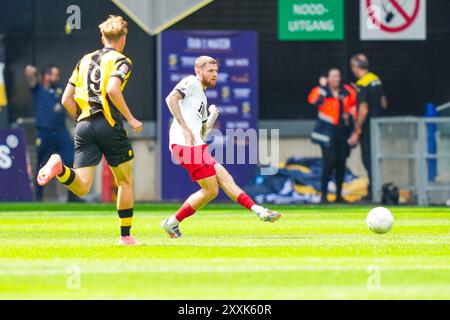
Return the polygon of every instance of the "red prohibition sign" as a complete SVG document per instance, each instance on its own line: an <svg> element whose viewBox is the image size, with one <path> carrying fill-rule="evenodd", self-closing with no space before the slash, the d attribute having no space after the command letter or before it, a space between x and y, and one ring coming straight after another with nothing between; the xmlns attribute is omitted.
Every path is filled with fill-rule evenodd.
<svg viewBox="0 0 450 320"><path fill-rule="evenodd" d="M403 18L405 21L405 23L397 27L390 27L384 24L377 20L373 13L369 11L369 15L373 20L375 25L379 25L382 30L388 32L399 32L404 30L410 26L416 19L420 9L420 0L415 0L415 6L413 14L409 15L398 2L398 0L388 0ZM367 8L370 8L372 5L372 0L366 0Z"/></svg>

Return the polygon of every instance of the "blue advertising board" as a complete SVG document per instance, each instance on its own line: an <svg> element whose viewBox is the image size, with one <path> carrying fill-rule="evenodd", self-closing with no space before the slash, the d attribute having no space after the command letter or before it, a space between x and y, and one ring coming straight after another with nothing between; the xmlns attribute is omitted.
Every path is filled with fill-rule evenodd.
<svg viewBox="0 0 450 320"><path fill-rule="evenodd" d="M26 145L23 131L19 129L9 129L7 130L0 130L0 202L5 201L32 201L32 194L28 170L26 154Z"/></svg>
<svg viewBox="0 0 450 320"><path fill-rule="evenodd" d="M195 74L194 69L195 58L204 55L210 56L218 61L219 69L218 79L216 87L207 89L205 93L208 99L208 106L215 104L219 110L220 114L215 127L223 134L223 139L215 138L209 148L226 153L229 146L226 133L236 129L246 130L251 129L257 130L258 108L258 80L257 33L249 31L165 31L160 36L160 72L159 130L161 147L160 158L160 164L161 200L182 200L199 189L198 185L192 182L187 172L172 161L169 146L169 132L170 124L173 118L165 102L165 98L180 80L187 76ZM240 186L249 183L256 170L256 164L249 161L239 164L235 161L223 161L213 153L217 161L223 164ZM220 197L224 198L223 193Z"/></svg>

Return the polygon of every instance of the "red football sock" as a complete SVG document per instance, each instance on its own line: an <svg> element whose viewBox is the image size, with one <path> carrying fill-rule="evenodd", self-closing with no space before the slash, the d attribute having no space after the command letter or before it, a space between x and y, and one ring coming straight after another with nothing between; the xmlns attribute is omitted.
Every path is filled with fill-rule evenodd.
<svg viewBox="0 0 450 320"><path fill-rule="evenodd" d="M187 202L185 202L181 208L176 212L175 217L179 222L183 221L186 218L192 215L196 212L196 210L192 208L190 204Z"/></svg>
<svg viewBox="0 0 450 320"><path fill-rule="evenodd" d="M247 194L243 192L238 196L237 201L239 204L245 207L249 210L251 210L251 207L256 204L255 203Z"/></svg>

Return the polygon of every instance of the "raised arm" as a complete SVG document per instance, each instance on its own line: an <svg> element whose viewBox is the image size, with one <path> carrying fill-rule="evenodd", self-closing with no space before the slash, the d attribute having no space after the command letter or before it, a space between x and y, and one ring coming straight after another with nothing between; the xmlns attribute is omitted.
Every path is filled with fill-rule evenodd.
<svg viewBox="0 0 450 320"><path fill-rule="evenodd" d="M191 146L195 146L195 138L192 132L185 121L182 115L179 103L183 98L180 92L174 89L166 98L166 102L171 113L175 119L181 127L187 144Z"/></svg>
<svg viewBox="0 0 450 320"><path fill-rule="evenodd" d="M319 86L313 88L311 92L308 97L308 102L313 105L317 106L321 106L323 103L327 95L327 88L326 90L327 82L327 78L322 76L319 80Z"/></svg>
<svg viewBox="0 0 450 320"><path fill-rule="evenodd" d="M111 77L108 81L107 87L106 89L107 93L114 105L119 111L129 124L134 132L138 132L142 131L142 123L136 119L135 119L130 110L126 102L121 89L122 83L121 79L117 77Z"/></svg>
<svg viewBox="0 0 450 320"><path fill-rule="evenodd" d="M39 73L36 67L31 65L27 65L24 71L28 84L31 89L33 89L38 85L39 81Z"/></svg>

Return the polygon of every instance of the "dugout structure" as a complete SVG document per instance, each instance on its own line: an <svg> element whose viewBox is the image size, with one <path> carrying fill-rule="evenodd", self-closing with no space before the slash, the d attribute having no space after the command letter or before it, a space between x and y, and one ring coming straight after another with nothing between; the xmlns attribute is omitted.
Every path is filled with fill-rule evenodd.
<svg viewBox="0 0 450 320"><path fill-rule="evenodd" d="M450 117L425 118L421 117L386 117L371 119L372 175L372 189L375 202L381 202L383 184L391 182L398 186L401 190L408 191L409 197L408 202L416 203L421 206L427 206L431 204L446 204L450 198ZM430 148L430 143L435 143L436 148ZM430 174L431 170L435 173Z"/></svg>

